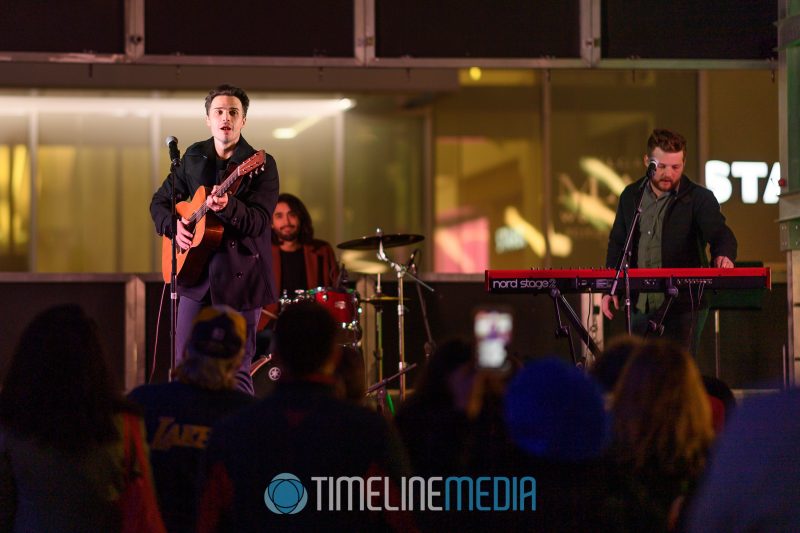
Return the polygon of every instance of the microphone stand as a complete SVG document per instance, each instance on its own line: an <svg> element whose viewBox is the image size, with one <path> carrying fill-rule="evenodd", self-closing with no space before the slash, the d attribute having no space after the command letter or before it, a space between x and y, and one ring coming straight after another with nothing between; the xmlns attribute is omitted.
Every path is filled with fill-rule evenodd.
<svg viewBox="0 0 800 533"><path fill-rule="evenodd" d="M616 294L620 275L622 274L624 278L625 290L625 298L626 330L629 335L632 334L631 309L631 297L629 271L632 251L633 236L638 228L639 221L641 217L643 200L646 188L652 176L646 175L643 184L640 188L640 196L621 256L618 263L611 289L609 295L613 298Z"/></svg>
<svg viewBox="0 0 800 533"><path fill-rule="evenodd" d="M176 341L177 314L178 310L177 279L177 226L179 222L176 206L175 172L179 164L179 159L172 159L170 166L172 217L172 234L170 286L170 309L171 313L170 338L170 366L168 380L172 381L174 370L177 364Z"/></svg>

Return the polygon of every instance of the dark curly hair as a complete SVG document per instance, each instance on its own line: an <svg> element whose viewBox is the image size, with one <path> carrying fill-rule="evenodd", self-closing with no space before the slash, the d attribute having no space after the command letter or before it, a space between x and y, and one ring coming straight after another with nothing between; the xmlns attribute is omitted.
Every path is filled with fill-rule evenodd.
<svg viewBox="0 0 800 533"><path fill-rule="evenodd" d="M243 116L246 116L249 108L249 98L244 90L238 87L226 84L223 84L211 90L205 98L205 103L206 115L208 115L210 111L210 106L216 96L232 96L238 98L242 105Z"/></svg>
<svg viewBox="0 0 800 533"><path fill-rule="evenodd" d="M297 197L288 193L281 193L278 198L276 204L282 202L287 204L290 210L296 214L299 220L298 241L301 244L309 244L314 238L314 232L312 220L307 209L301 200ZM272 234L272 243L276 245L280 244L280 240L273 229Z"/></svg>
<svg viewBox="0 0 800 533"><path fill-rule="evenodd" d="M37 315L25 328L13 354L0 394L0 422L5 428L25 437L32 438L43 445L70 452L79 452L117 440L120 436L114 422L114 415L122 411L135 411L123 398L108 370L104 352L101 347L96 324L79 305L69 304L53 307Z"/></svg>
<svg viewBox="0 0 800 533"><path fill-rule="evenodd" d="M660 148L663 152L671 153L684 152L684 159L686 155L686 139L680 133L667 129L654 129L647 142L647 154L651 157L655 148Z"/></svg>

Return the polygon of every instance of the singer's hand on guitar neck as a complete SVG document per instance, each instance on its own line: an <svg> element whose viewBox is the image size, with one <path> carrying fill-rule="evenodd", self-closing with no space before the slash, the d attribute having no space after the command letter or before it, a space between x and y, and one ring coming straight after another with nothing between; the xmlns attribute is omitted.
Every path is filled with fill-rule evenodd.
<svg viewBox="0 0 800 533"><path fill-rule="evenodd" d="M216 196L216 192L220 189L218 185L214 185L212 189L211 193L206 199L206 203L210 210L217 212L224 210L228 203L228 197L227 193L220 196Z"/></svg>
<svg viewBox="0 0 800 533"><path fill-rule="evenodd" d="M186 226L188 220L182 217L177 226L177 231L176 240L179 247L181 251L186 251L191 247L193 238L193 232L189 231Z"/></svg>

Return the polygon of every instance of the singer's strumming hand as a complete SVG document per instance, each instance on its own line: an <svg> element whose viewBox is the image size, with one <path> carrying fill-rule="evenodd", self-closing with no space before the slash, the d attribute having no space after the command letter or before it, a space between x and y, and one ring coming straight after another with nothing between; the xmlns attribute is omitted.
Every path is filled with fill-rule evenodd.
<svg viewBox="0 0 800 533"><path fill-rule="evenodd" d="M176 241L179 247L182 251L186 251L191 247L193 238L193 233L187 229L186 225L189 221L187 219L182 217L177 226L177 230Z"/></svg>

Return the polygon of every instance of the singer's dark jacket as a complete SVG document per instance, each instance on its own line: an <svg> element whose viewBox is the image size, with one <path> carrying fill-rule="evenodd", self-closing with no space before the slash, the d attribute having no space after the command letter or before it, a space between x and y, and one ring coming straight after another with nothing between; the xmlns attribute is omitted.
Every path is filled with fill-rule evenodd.
<svg viewBox="0 0 800 533"><path fill-rule="evenodd" d="M662 268L687 268L709 266L709 261L706 252L706 245L710 245L711 257L725 256L734 261L737 253L737 242L733 233L726 224L718 202L711 191L691 181L687 176L683 175L676 193L665 214L662 231ZM642 186L646 176L626 187L621 194L614 223L609 237L606 261L606 267L617 268L642 192ZM631 257L631 269L637 266L639 231L637 226L633 238L633 247Z"/></svg>
<svg viewBox="0 0 800 533"><path fill-rule="evenodd" d="M221 245L208 262L207 276L194 285L188 286L178 281L178 294L196 300L201 301L210 287L212 302L226 304L240 310L252 309L272 303L277 299L272 270L271 237L271 220L279 192L279 179L275 159L267 153L264 171L250 177L244 176L236 193L229 196L228 204L222 211L214 213L224 224L224 232ZM179 201L190 201L200 186L211 187L217 183L216 154L213 138L192 145L187 149L175 174L175 187ZM171 180L169 175L152 199L150 209L156 230L161 235L171 236ZM235 168L256 152L242 136L228 164L228 169Z"/></svg>

